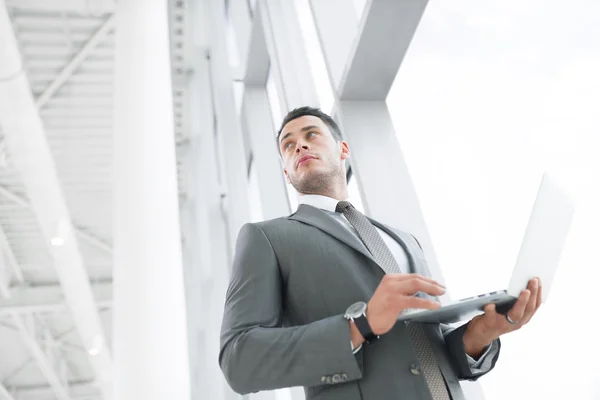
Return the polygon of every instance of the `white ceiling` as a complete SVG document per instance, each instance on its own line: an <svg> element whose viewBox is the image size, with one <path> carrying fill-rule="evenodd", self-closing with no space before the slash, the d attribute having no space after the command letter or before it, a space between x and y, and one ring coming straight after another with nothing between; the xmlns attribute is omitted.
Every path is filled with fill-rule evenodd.
<svg viewBox="0 0 600 400"><path fill-rule="evenodd" d="M107 344L111 346L112 236L112 123L114 59L114 0L3 0L11 19L26 72L45 130L46 139L55 164L63 196L77 235L80 253L91 284ZM1 268L12 259L22 279L12 272L10 298L0 295L0 399L19 400L47 400L59 398L44 369L51 368L71 400L100 400L102 396L95 382L96 376L90 362L91 357L83 345L74 320L69 312L48 242L42 231L21 176L4 141L5 134L0 125L0 234ZM175 131L179 149L186 145L184 120L185 80L187 73L184 41L185 35L185 1L171 1L170 8L174 94Z"/></svg>

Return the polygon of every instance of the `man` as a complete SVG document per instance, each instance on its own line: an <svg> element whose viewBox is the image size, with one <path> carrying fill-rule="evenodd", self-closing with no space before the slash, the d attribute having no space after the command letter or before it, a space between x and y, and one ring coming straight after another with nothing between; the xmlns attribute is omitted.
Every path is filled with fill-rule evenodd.
<svg viewBox="0 0 600 400"><path fill-rule="evenodd" d="M529 321L541 304L541 288L537 279L532 280L507 315L499 315L492 304L486 306L484 314L455 329L440 324L408 324L397 322L398 315L409 308L433 309L440 306L435 297L444 294L445 287L430 278L423 252L414 236L365 217L348 202L345 161L350 155L350 147L342 138L338 126L329 116L314 108L303 107L290 112L284 120L278 135L278 143L286 177L300 195L298 210L290 216L243 226L239 233L229 289L227 293L221 336L220 365L231 387L241 394L293 386L304 386L307 399L340 400L403 400L424 399L443 400L464 398L458 383L460 379L475 380L492 369L499 355L501 335L519 329Z"/></svg>

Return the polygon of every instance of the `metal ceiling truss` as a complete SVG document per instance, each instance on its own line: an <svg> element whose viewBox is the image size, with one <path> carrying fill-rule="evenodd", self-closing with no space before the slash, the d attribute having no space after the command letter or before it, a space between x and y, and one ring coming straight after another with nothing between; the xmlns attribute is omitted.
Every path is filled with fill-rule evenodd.
<svg viewBox="0 0 600 400"><path fill-rule="evenodd" d="M75 232L80 238L84 240L88 243L102 250L111 255L113 254L112 246L104 241L93 234L88 232L86 228L74 224L74 228ZM4 187L0 185L0 195L7 199L12 201L16 204L33 211L31 204L20 196L16 194Z"/></svg>
<svg viewBox="0 0 600 400"><path fill-rule="evenodd" d="M104 333L78 243L78 238L73 227L42 121L25 72L16 38L6 9L2 3L0 7L0 47L4 51L3 62L0 66L0 118L6 143L11 155L11 160L19 174L28 195L29 203L6 189L0 190L3 195L29 208L35 215L48 246L57 235L63 239L60 245L49 246L65 298L84 346L89 349L96 343L105 344ZM66 366L57 355L57 348L49 331L42 326L43 342L48 345L43 347L38 343L37 324L32 314L20 314L12 311L11 316L27 347L34 357L40 369L59 400L71 400L66 379ZM109 349L104 345L95 357L88 358L97 379L102 396L106 400L111 398L110 383L112 372L112 361ZM47 97L52 97L49 91Z"/></svg>
<svg viewBox="0 0 600 400"><path fill-rule="evenodd" d="M0 382L0 400L15 400L15 399L5 386Z"/></svg>
<svg viewBox="0 0 600 400"><path fill-rule="evenodd" d="M50 332L46 327L37 320L32 312L24 313L16 312L20 309L16 306L13 310L0 306L0 316L5 311L11 316L17 330L20 334L25 345L33 356L40 370L50 385L59 400L69 400L66 363L60 355L59 345L55 341ZM2 258L0 261L0 267L6 267L6 263L13 272L15 278L21 285L25 283L23 275L1 225L0 226L0 251ZM14 294L8 285L2 285L5 290L5 297L13 300ZM42 333L41 339L37 333L39 331L43 332ZM2 391L0 388L0 395Z"/></svg>
<svg viewBox="0 0 600 400"><path fill-rule="evenodd" d="M20 333L23 341L25 345L31 353L36 362L38 367L48 382L58 400L71 400L69 393L67 374L67 366L65 361L60 355L60 349L48 329L44 326L40 326L36 319L32 314L26 315L21 315L13 313L12 318ZM38 330L41 331L41 335L37 334Z"/></svg>
<svg viewBox="0 0 600 400"><path fill-rule="evenodd" d="M61 286L56 285L50 285L10 287L11 297L8 299L0 299L0 317L13 314L44 313L52 314L68 312L68 306L65 301ZM112 298L112 282L107 282L95 283L91 286L95 301L96 306L100 309L112 308L113 303Z"/></svg>
<svg viewBox="0 0 600 400"><path fill-rule="evenodd" d="M115 24L115 17L112 13L101 26L90 38L77 54L73 57L61 71L53 80L43 93L35 100L39 110L46 106L62 85L66 83L83 61L96 50L98 44L105 40L109 33L113 31Z"/></svg>

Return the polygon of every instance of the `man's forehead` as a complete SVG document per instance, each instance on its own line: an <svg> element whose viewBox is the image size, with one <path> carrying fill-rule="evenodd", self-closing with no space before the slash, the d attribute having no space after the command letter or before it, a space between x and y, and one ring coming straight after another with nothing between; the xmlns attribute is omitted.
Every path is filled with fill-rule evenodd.
<svg viewBox="0 0 600 400"><path fill-rule="evenodd" d="M294 134L300 131L304 128L308 126L315 126L320 129L326 129L326 126L323 121L319 118L315 116L309 115L305 115L290 121L286 124L282 130L282 137L290 133Z"/></svg>

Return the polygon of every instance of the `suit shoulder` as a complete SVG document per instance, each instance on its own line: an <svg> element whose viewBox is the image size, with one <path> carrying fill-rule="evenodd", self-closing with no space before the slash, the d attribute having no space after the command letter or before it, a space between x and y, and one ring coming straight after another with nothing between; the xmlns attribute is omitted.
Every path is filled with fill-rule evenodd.
<svg viewBox="0 0 600 400"><path fill-rule="evenodd" d="M252 223L255 225L259 227L264 231L269 231L273 229L279 229L291 223L291 220L289 220L289 216L285 216L263 221Z"/></svg>

